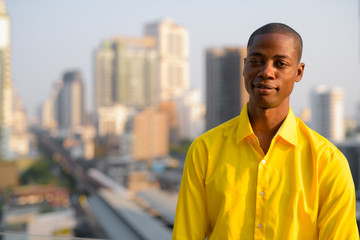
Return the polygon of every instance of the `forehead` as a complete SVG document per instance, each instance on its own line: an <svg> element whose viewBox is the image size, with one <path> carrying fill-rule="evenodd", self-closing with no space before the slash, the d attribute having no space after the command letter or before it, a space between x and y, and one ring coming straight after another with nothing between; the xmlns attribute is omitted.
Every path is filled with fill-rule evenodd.
<svg viewBox="0 0 360 240"><path fill-rule="evenodd" d="M247 56L255 54L271 55L269 57L273 55L277 55L297 58L297 52L295 47L295 43L294 39L290 36L285 34L277 33L268 33L266 34L262 34L255 36L254 40L248 48Z"/></svg>

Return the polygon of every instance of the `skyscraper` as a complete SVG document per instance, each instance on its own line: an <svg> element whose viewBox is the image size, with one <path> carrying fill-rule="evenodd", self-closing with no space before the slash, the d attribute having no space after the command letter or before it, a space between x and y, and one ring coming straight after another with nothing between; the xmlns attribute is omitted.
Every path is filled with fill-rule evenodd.
<svg viewBox="0 0 360 240"><path fill-rule="evenodd" d="M344 105L344 90L341 88L334 88L329 90L326 86L322 85L317 85L313 90L311 96L311 127L316 131L325 137L332 141L337 142L344 140L345 136Z"/></svg>
<svg viewBox="0 0 360 240"><path fill-rule="evenodd" d="M63 77L63 85L59 92L57 102L58 108L57 106L58 115L57 113L58 126L61 133L66 133L66 131L73 127L80 126L84 123L85 106L84 105L85 101L84 100L84 87L80 72L76 71L71 71L65 73Z"/></svg>
<svg viewBox="0 0 360 240"><path fill-rule="evenodd" d="M20 156L27 156L31 153L32 147L34 140L34 136L28 132L27 127L27 119L24 107L20 96L14 88L13 91L13 110L11 135L9 147L10 147L10 151L12 155L12 160Z"/></svg>
<svg viewBox="0 0 360 240"><path fill-rule="evenodd" d="M99 50L95 53L95 109L97 110L103 106L110 106L116 104L121 104L129 106L142 108L147 107L153 107L157 106L158 101L157 62L156 43L154 38L150 37L118 37L111 41L106 41Z"/></svg>
<svg viewBox="0 0 360 240"><path fill-rule="evenodd" d="M5 5L3 1L4 0L0 0L0 158L7 158L10 156L9 143L11 134L12 112L12 82L11 78L10 47L10 19L7 14Z"/></svg>
<svg viewBox="0 0 360 240"><path fill-rule="evenodd" d="M189 89L189 65L188 61L189 53L189 38L187 29L180 25L176 24L171 19L166 19L161 21L148 24L145 27L144 35L155 37L157 46L158 55L158 59L160 98L162 101L172 99L175 97L182 96L185 91Z"/></svg>
<svg viewBox="0 0 360 240"><path fill-rule="evenodd" d="M112 41L105 41L101 46L95 53L95 85L94 89L95 93L95 110L102 106L111 106L114 101L114 60L115 55L114 51L112 47Z"/></svg>
<svg viewBox="0 0 360 240"><path fill-rule="evenodd" d="M48 99L46 99L42 106L41 113L41 124L43 128L51 131L51 133L55 135L57 131L58 125L58 103L57 105L59 93L63 86L63 82L64 81L60 80L54 84L54 88L51 94Z"/></svg>
<svg viewBox="0 0 360 240"><path fill-rule="evenodd" d="M115 95L115 100L117 103L124 104L128 106L138 107L142 108L147 107L156 107L158 102L158 97L157 66L157 55L155 47L156 45L155 39L151 37L119 37L114 40L113 46L115 53L115 79L114 85Z"/></svg>
<svg viewBox="0 0 360 240"><path fill-rule="evenodd" d="M16 90L17 89L13 89L13 104L12 129L12 133L15 134L21 134L27 132L27 118L23 102L19 94Z"/></svg>
<svg viewBox="0 0 360 240"><path fill-rule="evenodd" d="M245 88L244 79L242 74L244 65L243 64L243 60L246 56L246 48L209 48L206 52L206 104L207 108L206 119L206 129L208 130L239 115L242 108L247 102L249 97Z"/></svg>

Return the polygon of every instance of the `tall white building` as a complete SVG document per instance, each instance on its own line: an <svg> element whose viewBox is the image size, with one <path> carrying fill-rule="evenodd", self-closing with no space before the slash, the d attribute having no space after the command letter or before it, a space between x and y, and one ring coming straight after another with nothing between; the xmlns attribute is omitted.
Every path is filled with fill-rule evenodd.
<svg viewBox="0 0 360 240"><path fill-rule="evenodd" d="M187 29L180 25L176 24L171 19L167 19L152 23L146 25L144 33L146 35L155 37L157 42L158 59L159 67L159 77L160 97L162 101L172 99L175 97L181 96L189 87L189 65L188 61L189 53L189 38Z"/></svg>
<svg viewBox="0 0 360 240"><path fill-rule="evenodd" d="M311 95L311 127L316 131L325 137L334 142L339 142L344 140L345 136L345 118L344 111L345 107L344 98L344 90L341 88L337 88L329 89L323 85L319 85L314 88Z"/></svg>
<svg viewBox="0 0 360 240"><path fill-rule="evenodd" d="M10 19L7 14L5 5L3 1L4 0L0 0L0 158L9 158L10 154L9 143L11 135L12 115L12 82L11 78L10 47L11 42L10 37Z"/></svg>

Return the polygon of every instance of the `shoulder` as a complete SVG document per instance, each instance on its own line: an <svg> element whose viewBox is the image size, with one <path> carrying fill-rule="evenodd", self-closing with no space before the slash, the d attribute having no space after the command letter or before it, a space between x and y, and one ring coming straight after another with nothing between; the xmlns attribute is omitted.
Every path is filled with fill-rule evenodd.
<svg viewBox="0 0 360 240"><path fill-rule="evenodd" d="M231 136L234 137L236 136L236 131L238 127L239 121L239 117L241 116L238 116L209 130L198 137L194 140L195 145L196 144L204 144L208 146L220 141L220 142Z"/></svg>
<svg viewBox="0 0 360 240"><path fill-rule="evenodd" d="M347 164L347 160L338 148L334 144L324 137L306 125L303 121L296 117L297 123L297 128L299 139L300 146L304 148L310 148L314 158L315 157L321 161L320 164L326 164L332 161L339 161L343 164Z"/></svg>

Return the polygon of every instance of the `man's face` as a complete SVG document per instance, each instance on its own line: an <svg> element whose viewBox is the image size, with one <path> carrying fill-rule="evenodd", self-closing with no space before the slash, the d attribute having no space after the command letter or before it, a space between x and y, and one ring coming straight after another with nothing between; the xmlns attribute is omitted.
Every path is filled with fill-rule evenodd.
<svg viewBox="0 0 360 240"><path fill-rule="evenodd" d="M254 104L261 108L275 108L284 104L289 105L289 97L295 82L299 82L301 80L304 68L304 64L299 62L297 53L294 46L294 41L289 35L274 33L269 34L263 34L256 36L252 44L248 48L247 57L245 60L245 65L243 74L245 79L245 86L250 96L250 104Z"/></svg>

